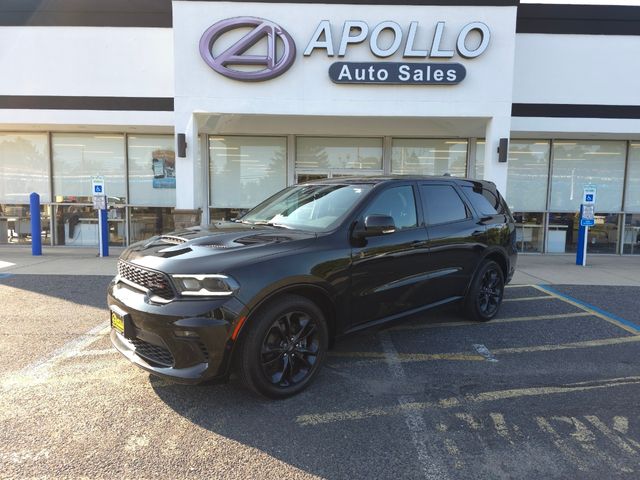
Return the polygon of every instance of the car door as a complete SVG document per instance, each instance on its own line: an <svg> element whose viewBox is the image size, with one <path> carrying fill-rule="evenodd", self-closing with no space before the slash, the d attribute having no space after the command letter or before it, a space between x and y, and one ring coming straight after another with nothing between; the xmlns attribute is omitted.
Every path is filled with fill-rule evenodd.
<svg viewBox="0 0 640 480"><path fill-rule="evenodd" d="M362 239L352 247L351 285L352 325L383 319L415 308L422 305L425 287L423 266L427 259L428 253L426 231L422 224L416 200L415 186L411 183L400 185L395 184L378 193L362 211L356 221L362 223L367 216L374 214L392 216L397 230L390 234Z"/></svg>
<svg viewBox="0 0 640 480"><path fill-rule="evenodd" d="M431 273L430 284L427 295L428 301L432 303L463 296L483 252L486 232L484 227L475 216L454 182L425 182L418 185L428 236L429 255L428 266Z"/></svg>

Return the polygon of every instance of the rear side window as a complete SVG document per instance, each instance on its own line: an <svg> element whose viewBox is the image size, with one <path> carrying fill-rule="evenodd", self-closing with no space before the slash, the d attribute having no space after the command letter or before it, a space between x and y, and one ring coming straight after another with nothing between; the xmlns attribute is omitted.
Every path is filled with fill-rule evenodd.
<svg viewBox="0 0 640 480"><path fill-rule="evenodd" d="M365 211L364 217L375 214L392 216L397 229L417 227L417 218L414 193L412 186L399 186L390 188L378 195Z"/></svg>
<svg viewBox="0 0 640 480"><path fill-rule="evenodd" d="M473 186L462 186L463 190L476 210L481 215L487 215L506 214L499 198L491 191L485 188L484 189L480 183Z"/></svg>
<svg viewBox="0 0 640 480"><path fill-rule="evenodd" d="M454 222L463 220L469 217L467 208L462 200L453 186L449 185L421 185L420 190L427 222L430 225Z"/></svg>

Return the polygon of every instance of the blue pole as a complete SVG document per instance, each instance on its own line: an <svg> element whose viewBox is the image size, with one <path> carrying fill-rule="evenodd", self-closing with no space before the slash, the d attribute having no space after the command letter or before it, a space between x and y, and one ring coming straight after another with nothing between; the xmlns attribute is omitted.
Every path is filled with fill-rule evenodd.
<svg viewBox="0 0 640 480"><path fill-rule="evenodd" d="M99 211L100 217L100 225L101 229L100 236L100 257L109 257L109 248L108 244L109 240L109 233L107 213L107 209L102 209Z"/></svg>
<svg viewBox="0 0 640 480"><path fill-rule="evenodd" d="M584 259L586 251L585 247L585 243L587 240L587 234L586 236L587 227L582 227L581 222L583 215L583 205L581 205L580 208L579 220L580 224L578 234L578 239L576 257L576 265L584 266Z"/></svg>
<svg viewBox="0 0 640 480"><path fill-rule="evenodd" d="M30 208L31 226L32 248L32 256L41 256L42 254L41 224L40 211L40 196L34 192L30 194Z"/></svg>

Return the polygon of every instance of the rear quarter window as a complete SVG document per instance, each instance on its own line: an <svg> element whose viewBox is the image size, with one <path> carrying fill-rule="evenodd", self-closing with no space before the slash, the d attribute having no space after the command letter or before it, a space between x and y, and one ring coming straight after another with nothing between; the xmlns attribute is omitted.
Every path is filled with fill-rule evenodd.
<svg viewBox="0 0 640 480"><path fill-rule="evenodd" d="M472 186L465 185L461 188L477 212L481 215L489 215L506 214L505 210L500 200L500 198L491 191L479 184Z"/></svg>

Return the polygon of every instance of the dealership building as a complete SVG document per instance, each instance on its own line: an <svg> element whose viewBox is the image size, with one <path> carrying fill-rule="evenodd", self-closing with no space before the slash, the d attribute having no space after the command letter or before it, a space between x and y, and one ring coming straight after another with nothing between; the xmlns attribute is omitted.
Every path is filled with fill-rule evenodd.
<svg viewBox="0 0 640 480"><path fill-rule="evenodd" d="M416 174L464 176L493 181L504 195L518 223L517 245L521 252L543 253L575 252L579 209L585 185L596 187L595 226L590 229L588 252L640 255L640 7L522 4L517 1L335 1L286 3L277 1L97 0L0 0L0 195L0 244L30 242L29 193L40 194L44 244L75 246L98 245L97 215L92 205L92 177L104 177L111 245L125 245L182 226L233 218L287 185L319 178Z"/></svg>

